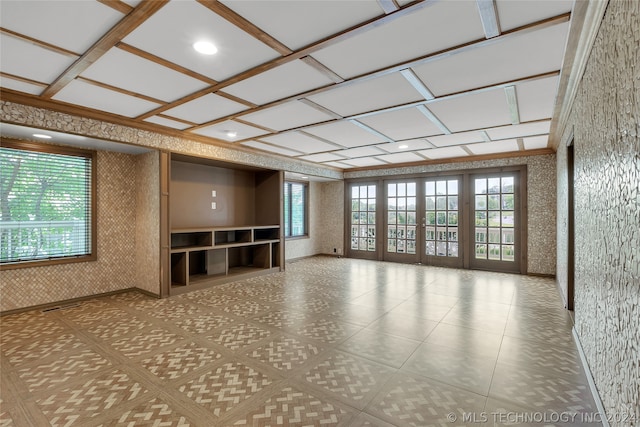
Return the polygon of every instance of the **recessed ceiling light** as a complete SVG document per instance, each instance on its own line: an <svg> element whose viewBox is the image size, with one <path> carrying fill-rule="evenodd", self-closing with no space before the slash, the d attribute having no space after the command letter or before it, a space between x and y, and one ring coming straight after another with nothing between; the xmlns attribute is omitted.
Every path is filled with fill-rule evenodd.
<svg viewBox="0 0 640 427"><path fill-rule="evenodd" d="M48 135L42 134L33 134L34 137L44 139L51 139L52 137Z"/></svg>
<svg viewBox="0 0 640 427"><path fill-rule="evenodd" d="M403 145L399 145L398 148L401 149L405 149L409 148L407 144L401 144Z"/></svg>
<svg viewBox="0 0 640 427"><path fill-rule="evenodd" d="M207 41L198 41L193 44L193 48L198 52L205 55L211 55L216 54L218 50L216 46L212 43Z"/></svg>
<svg viewBox="0 0 640 427"><path fill-rule="evenodd" d="M308 176L301 176L301 179L308 179Z"/></svg>
<svg viewBox="0 0 640 427"><path fill-rule="evenodd" d="M230 138L235 138L237 136L237 132L236 131L228 130L226 131L225 132L226 136Z"/></svg>

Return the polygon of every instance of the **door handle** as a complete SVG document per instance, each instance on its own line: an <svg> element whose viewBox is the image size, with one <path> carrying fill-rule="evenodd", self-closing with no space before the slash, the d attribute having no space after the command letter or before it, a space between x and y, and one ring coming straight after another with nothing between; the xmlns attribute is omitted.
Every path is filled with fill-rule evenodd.
<svg viewBox="0 0 640 427"><path fill-rule="evenodd" d="M423 217L422 220L422 227L425 228L426 228L426 217Z"/></svg>

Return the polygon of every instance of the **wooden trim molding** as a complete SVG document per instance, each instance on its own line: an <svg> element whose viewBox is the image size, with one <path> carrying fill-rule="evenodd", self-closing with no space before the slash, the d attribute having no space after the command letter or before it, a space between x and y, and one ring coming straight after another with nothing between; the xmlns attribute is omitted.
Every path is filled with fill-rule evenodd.
<svg viewBox="0 0 640 427"><path fill-rule="evenodd" d="M56 53L74 58L80 57L80 54L71 51L37 39L15 32L5 28L0 27L0 32L14 38L19 39L26 42L34 45L51 51Z"/></svg>

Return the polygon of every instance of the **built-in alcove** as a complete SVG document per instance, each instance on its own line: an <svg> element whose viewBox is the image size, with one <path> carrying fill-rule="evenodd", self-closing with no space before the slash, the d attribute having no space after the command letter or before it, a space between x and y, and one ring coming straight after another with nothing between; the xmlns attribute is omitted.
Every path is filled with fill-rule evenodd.
<svg viewBox="0 0 640 427"><path fill-rule="evenodd" d="M171 158L169 170L170 278L169 294L173 295L237 279L281 270L283 257L282 230L281 226L283 173L279 171L248 167L213 160L173 154Z"/></svg>

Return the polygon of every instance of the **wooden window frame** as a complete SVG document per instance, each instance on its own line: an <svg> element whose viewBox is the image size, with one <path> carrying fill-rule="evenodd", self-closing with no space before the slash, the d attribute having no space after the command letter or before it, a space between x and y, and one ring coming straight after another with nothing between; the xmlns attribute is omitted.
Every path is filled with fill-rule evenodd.
<svg viewBox="0 0 640 427"><path fill-rule="evenodd" d="M29 141L23 141L6 138L0 138L2 147L19 150L53 154L83 157L91 159L90 212L91 217L89 222L90 228L90 252L84 255L70 256L47 259L39 259L0 263L0 270L7 270L76 263L97 261L97 153L96 151Z"/></svg>
<svg viewBox="0 0 640 427"><path fill-rule="evenodd" d="M285 212L289 209L289 218L291 221L291 206L284 206L284 202L283 205L283 233L285 240L307 239L310 237L309 226L309 201L310 197L309 195L310 187L308 181L286 180L284 182L284 186L291 184L298 184L304 186L304 233L297 235L286 235L286 225L284 222ZM283 202L285 199L283 191Z"/></svg>

